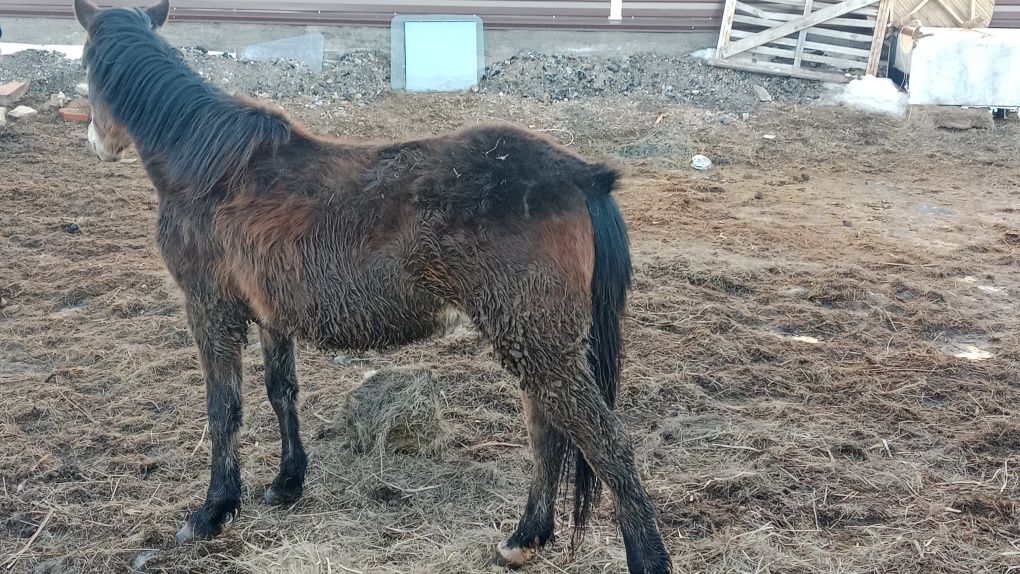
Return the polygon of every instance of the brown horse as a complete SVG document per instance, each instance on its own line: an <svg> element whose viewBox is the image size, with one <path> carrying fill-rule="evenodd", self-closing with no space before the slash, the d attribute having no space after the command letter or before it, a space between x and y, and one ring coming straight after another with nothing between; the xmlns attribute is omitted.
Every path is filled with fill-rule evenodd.
<svg viewBox="0 0 1020 574"><path fill-rule="evenodd" d="M635 467L630 441L612 410L620 368L620 321L632 272L625 227L611 193L618 175L606 166L588 163L549 141L510 126L486 126L428 139L378 145L337 141L313 135L277 111L226 95L193 73L154 31L168 19L168 1L148 9L98 9L87 0L75 0L76 16L90 36L85 51L93 114L88 141L100 159L115 160L133 142L159 195L158 244L167 267L184 293L186 310L205 376L212 459L207 499L176 536L179 541L215 536L240 507L240 485L236 437L241 421L241 352L250 323L258 324L265 361L265 385L282 434L281 470L264 496L268 504L290 503L302 494L307 462L299 433L293 339L302 338L328 348L375 349L421 340L444 330L458 316L466 317L490 341L502 364L520 379L529 431L536 458L526 509L515 532L497 547L496 563L519 567L553 536L555 494L568 462L573 463L575 536L580 537L602 481L614 495L631 573L662 574L672 567Z"/></svg>

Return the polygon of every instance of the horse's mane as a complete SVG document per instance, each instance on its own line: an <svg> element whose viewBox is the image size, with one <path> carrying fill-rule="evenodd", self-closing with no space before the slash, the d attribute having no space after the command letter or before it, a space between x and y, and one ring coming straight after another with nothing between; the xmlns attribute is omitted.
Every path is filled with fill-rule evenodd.
<svg viewBox="0 0 1020 574"><path fill-rule="evenodd" d="M291 125L284 117L265 109L246 105L208 83L186 66L177 51L156 34L147 15L139 10L114 9L100 12L94 21L85 57L99 103L107 106L112 117L126 128L140 152L156 155L164 162L164 170L171 183L196 196L207 194L221 180L235 181L242 176L253 155L261 149L274 150L291 138Z"/></svg>

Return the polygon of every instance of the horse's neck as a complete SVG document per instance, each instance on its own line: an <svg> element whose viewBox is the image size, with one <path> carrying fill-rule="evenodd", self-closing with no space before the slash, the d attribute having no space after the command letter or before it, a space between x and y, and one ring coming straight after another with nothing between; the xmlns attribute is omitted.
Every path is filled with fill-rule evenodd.
<svg viewBox="0 0 1020 574"><path fill-rule="evenodd" d="M165 122L165 131L145 125L138 126L131 134L153 180L164 194L179 190L195 197L203 196L226 184L240 180L258 154L264 151L275 151L292 139L289 123L272 113L221 94L203 95L188 112L188 116L173 122ZM151 110L143 110L141 117L145 116Z"/></svg>

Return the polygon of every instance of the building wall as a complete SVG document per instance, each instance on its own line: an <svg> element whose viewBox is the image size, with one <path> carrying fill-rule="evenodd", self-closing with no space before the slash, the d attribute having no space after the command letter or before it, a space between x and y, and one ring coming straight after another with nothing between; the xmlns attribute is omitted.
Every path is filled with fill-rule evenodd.
<svg viewBox="0 0 1020 574"><path fill-rule="evenodd" d="M183 21L207 21L339 25L386 26L394 14L436 13L480 15L488 28L616 29L660 31L706 31L718 29L724 0L623 0L623 22L615 24L608 22L610 0L270 0L172 0L172 18ZM0 0L0 16L73 16L72 0ZM1020 28L1020 0L998 0L992 26ZM100 0L100 5L136 5L147 0Z"/></svg>

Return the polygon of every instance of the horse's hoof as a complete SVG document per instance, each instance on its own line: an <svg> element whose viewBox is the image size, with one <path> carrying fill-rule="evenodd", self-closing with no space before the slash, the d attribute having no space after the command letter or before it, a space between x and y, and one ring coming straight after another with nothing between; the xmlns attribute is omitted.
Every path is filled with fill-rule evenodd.
<svg viewBox="0 0 1020 574"><path fill-rule="evenodd" d="M672 574L673 570L670 556L660 541L654 540L647 545L627 548L628 571L632 574Z"/></svg>
<svg viewBox="0 0 1020 574"><path fill-rule="evenodd" d="M496 551L489 561L489 571L494 572L505 572L517 570L521 567L518 565L514 565L509 563Z"/></svg>
<svg viewBox="0 0 1020 574"><path fill-rule="evenodd" d="M504 541L497 546L494 554L490 561L490 570L497 571L516 570L520 568L535 555L536 550L531 548L511 547Z"/></svg>
<svg viewBox="0 0 1020 574"><path fill-rule="evenodd" d="M239 500L234 502L207 504L192 513L187 522L178 532L175 536L176 541L181 544L194 540L209 540L221 533L223 526L231 522L236 516L239 509Z"/></svg>
<svg viewBox="0 0 1020 574"><path fill-rule="evenodd" d="M272 486L268 487L263 496L264 503L271 506L277 506L290 503L295 501L301 496L301 492L290 492L278 489Z"/></svg>

